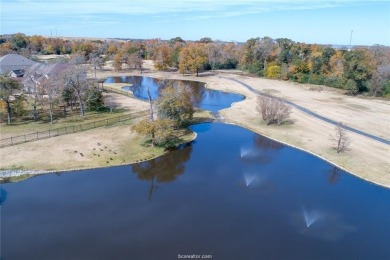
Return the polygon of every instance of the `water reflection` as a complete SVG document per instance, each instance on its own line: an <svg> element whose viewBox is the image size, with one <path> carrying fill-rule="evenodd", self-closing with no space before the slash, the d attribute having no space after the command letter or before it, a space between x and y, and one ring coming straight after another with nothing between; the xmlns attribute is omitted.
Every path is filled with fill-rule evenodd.
<svg viewBox="0 0 390 260"><path fill-rule="evenodd" d="M150 186L148 194L148 200L151 201L153 193L158 186L156 186L156 182L159 183L165 183L173 181L180 175L185 171L185 164L189 159L191 155L192 149L192 144L187 144L178 148L177 150L171 151L166 154L165 155L152 160L140 163L134 164L131 166L132 170L137 176L138 179L150 182Z"/></svg>
<svg viewBox="0 0 390 260"><path fill-rule="evenodd" d="M4 189L0 188L0 208L6 200L7 198L7 193Z"/></svg>
<svg viewBox="0 0 390 260"><path fill-rule="evenodd" d="M336 184L339 180L342 173L342 170L339 168L335 166L333 166L332 169L327 172L327 177L329 185L330 184Z"/></svg>
<svg viewBox="0 0 390 260"><path fill-rule="evenodd" d="M258 135L254 135L253 140L253 144L249 146L241 146L240 151L240 158L243 162L258 163L264 164L269 163L272 161L273 152L280 150L285 146L268 138L263 136Z"/></svg>
<svg viewBox="0 0 390 260"><path fill-rule="evenodd" d="M191 126L198 134L196 143L155 160L134 165L82 171L63 174L60 179L55 175L46 175L20 182L2 186L9 194L2 195L3 211L3 253L4 259L172 259L182 252L196 252L210 254L216 259L325 259L388 259L390 252L388 241L390 226L389 190L363 181L343 172L336 185L330 186L324 175L324 170L330 170L333 166L311 155L290 147L278 148L263 139L254 138L254 133L237 126L214 123ZM253 162L247 163L240 158L240 147L247 147L262 150L255 145L255 140L270 153L271 162L266 164Z"/></svg>
<svg viewBox="0 0 390 260"><path fill-rule="evenodd" d="M264 136L258 135L254 135L254 145L259 148L269 150L279 150L286 146L284 146L284 145L271 139Z"/></svg>
<svg viewBox="0 0 390 260"><path fill-rule="evenodd" d="M180 80L158 79L148 77L134 76L129 77L110 77L106 79L105 83L128 83L132 85L123 88L123 89L132 91L135 97L144 100L148 100L148 88L150 92L152 100L157 99L162 89L170 85L174 85L179 87L184 86L190 87L192 91L192 101L195 107L216 112L224 108L230 107L233 102L237 102L243 100L245 97L241 95L212 90L205 88L205 83L201 82Z"/></svg>

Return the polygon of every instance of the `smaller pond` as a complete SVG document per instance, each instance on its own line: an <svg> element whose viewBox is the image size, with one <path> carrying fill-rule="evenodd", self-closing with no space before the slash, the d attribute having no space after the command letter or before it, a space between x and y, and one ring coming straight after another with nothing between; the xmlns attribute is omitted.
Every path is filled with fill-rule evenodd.
<svg viewBox="0 0 390 260"><path fill-rule="evenodd" d="M194 81L172 80L165 80L163 83L161 80L153 78L140 76L132 76L128 77L110 77L106 79L105 83L128 83L133 85L129 86L123 87L124 90L132 91L135 97L144 100L148 100L147 88L149 88L150 93L153 100L158 98L160 91L167 85L173 82L176 84L180 84L191 87L193 94L192 99L195 107L196 107L213 112L216 112L222 109L230 107L232 103L245 99L246 98L242 95L224 92L205 88L205 83Z"/></svg>

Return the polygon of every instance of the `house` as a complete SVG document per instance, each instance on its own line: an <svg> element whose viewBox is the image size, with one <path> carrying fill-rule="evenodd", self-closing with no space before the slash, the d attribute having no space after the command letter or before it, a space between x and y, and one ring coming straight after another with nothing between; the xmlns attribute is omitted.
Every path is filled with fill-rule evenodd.
<svg viewBox="0 0 390 260"><path fill-rule="evenodd" d="M37 63L20 55L16 54L10 54L0 57L0 75L8 75L11 71L18 70L25 70L29 68L33 65Z"/></svg>
<svg viewBox="0 0 390 260"><path fill-rule="evenodd" d="M36 63L27 70L26 70L21 82L23 86L24 91L30 93L34 92L37 86L39 86L44 81L50 78L54 78L55 76L59 75L65 70L69 68L71 66L68 64L60 63L46 64Z"/></svg>
<svg viewBox="0 0 390 260"><path fill-rule="evenodd" d="M23 69L19 70L12 70L8 75L9 77L14 78L20 78L24 76L25 72L25 70Z"/></svg>
<svg viewBox="0 0 390 260"><path fill-rule="evenodd" d="M8 54L0 58L0 75L7 75L10 77L16 78L20 81L23 86L23 90L28 93L34 92L39 85L46 79L53 78L58 75L63 71L69 68L70 65L62 63L56 63L46 64L35 62L17 54Z"/></svg>

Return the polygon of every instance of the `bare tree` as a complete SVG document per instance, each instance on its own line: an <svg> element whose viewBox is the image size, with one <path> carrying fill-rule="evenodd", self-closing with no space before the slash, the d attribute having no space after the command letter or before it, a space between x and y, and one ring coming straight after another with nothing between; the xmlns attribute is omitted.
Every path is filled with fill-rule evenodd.
<svg viewBox="0 0 390 260"><path fill-rule="evenodd" d="M93 67L94 71L94 75L95 79L97 79L96 72L96 71L98 67L101 71L103 67L103 62L99 55L96 53L91 53L89 56L91 64Z"/></svg>
<svg viewBox="0 0 390 260"><path fill-rule="evenodd" d="M52 125L53 123L54 105L57 101L59 97L60 87L58 83L58 79L54 78L46 77L46 79L42 82L42 86L45 92L45 97L47 98L47 102L49 106L49 109L50 121Z"/></svg>
<svg viewBox="0 0 390 260"><path fill-rule="evenodd" d="M262 118L266 123L267 125L274 124L280 125L281 124L287 120L290 116L291 112L291 107L287 105L277 98L265 96L258 96L257 103L257 109L261 114Z"/></svg>
<svg viewBox="0 0 390 260"><path fill-rule="evenodd" d="M126 62L130 68L132 68L140 70L141 75L142 74L143 66L143 62L141 53L139 51L132 54L129 54L126 58Z"/></svg>
<svg viewBox="0 0 390 260"><path fill-rule="evenodd" d="M83 97L86 91L89 87L90 83L87 79L87 74L86 70L78 67L73 68L69 69L68 70L64 72L63 77L62 77L65 89L67 88L74 91L77 97L79 103L80 111L80 115L84 117L84 108Z"/></svg>
<svg viewBox="0 0 390 260"><path fill-rule="evenodd" d="M86 61L85 55L79 52L78 53L71 55L70 59L70 63L75 65L78 66L79 66L85 63Z"/></svg>
<svg viewBox="0 0 390 260"><path fill-rule="evenodd" d="M260 60L263 61L263 69L266 70L267 66L267 59L274 47L274 40L271 38L266 36L266 37L259 39L261 40L256 41L256 43L254 47L255 57Z"/></svg>
<svg viewBox="0 0 390 260"><path fill-rule="evenodd" d="M31 114L33 117L34 121L37 121L39 117L38 107L43 105L43 92L41 84L38 82L36 82L34 90L32 94L32 109Z"/></svg>
<svg viewBox="0 0 390 260"><path fill-rule="evenodd" d="M330 140L336 143L336 149L337 153L349 151L350 149L351 140L342 122L341 122L335 127L335 131L333 135L330 135Z"/></svg>

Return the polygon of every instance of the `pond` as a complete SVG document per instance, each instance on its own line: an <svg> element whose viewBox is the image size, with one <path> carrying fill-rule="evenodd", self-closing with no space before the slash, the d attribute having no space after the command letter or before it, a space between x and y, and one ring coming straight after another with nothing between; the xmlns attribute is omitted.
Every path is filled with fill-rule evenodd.
<svg viewBox="0 0 390 260"><path fill-rule="evenodd" d="M1 185L1 237L3 259L177 259L178 254L212 255L214 259L387 259L390 254L389 240L390 228L390 190L363 181L309 154L280 144L238 126L216 123L193 125L192 130L198 133L197 139L193 142L154 160L133 165L40 176L18 183Z"/></svg>
<svg viewBox="0 0 390 260"><path fill-rule="evenodd" d="M194 81L168 80L162 81L151 77L135 76L130 76L126 77L122 77L110 77L106 79L105 83L128 83L132 85L130 86L123 87L124 90L132 91L135 97L144 100L148 100L147 90L149 87L150 95L153 100L157 98L163 87L172 83L186 85L190 87L193 95L192 99L195 107L210 111L214 113L222 109L230 107L233 102L237 102L246 98L242 95L224 92L205 88L205 83Z"/></svg>

